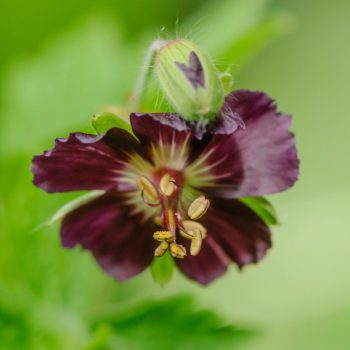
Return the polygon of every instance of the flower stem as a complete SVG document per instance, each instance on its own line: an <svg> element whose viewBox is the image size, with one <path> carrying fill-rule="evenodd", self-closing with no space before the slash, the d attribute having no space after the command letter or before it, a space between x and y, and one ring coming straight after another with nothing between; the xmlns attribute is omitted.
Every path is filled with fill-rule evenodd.
<svg viewBox="0 0 350 350"><path fill-rule="evenodd" d="M128 108L130 112L137 112L140 107L140 103L142 95L144 88L149 76L149 73L152 67L152 62L156 53L158 53L161 48L167 42L163 40L155 40L149 47L146 53L142 67L134 88L131 98L130 97Z"/></svg>

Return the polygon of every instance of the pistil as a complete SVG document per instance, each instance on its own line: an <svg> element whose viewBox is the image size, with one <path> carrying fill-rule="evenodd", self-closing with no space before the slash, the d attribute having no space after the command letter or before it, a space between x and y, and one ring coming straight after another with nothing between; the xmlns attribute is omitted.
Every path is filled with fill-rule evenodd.
<svg viewBox="0 0 350 350"><path fill-rule="evenodd" d="M169 173L165 173L160 179L157 186L150 180L143 176L137 179L137 186L141 192L141 196L145 204L154 207L160 207L161 215L155 216L155 223L164 229L153 233L153 238L161 243L156 249L154 255L157 257L163 256L168 249L174 258L183 258L187 255L185 246L177 244L176 239L177 232L185 238L191 240L190 249L190 254L194 256L199 254L203 241L206 236L206 229L202 224L194 220L201 218L205 214L209 207L210 203L204 196L200 196L191 203L187 210L183 210L183 214L187 214L191 220L183 220L177 206L180 201L179 200L181 193L180 189L175 180Z"/></svg>

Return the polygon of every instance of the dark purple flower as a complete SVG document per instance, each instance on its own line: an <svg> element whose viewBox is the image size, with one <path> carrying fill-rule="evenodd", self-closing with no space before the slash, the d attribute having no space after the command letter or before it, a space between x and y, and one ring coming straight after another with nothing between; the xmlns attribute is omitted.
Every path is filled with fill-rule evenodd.
<svg viewBox="0 0 350 350"><path fill-rule="evenodd" d="M62 243L66 248L79 245L91 251L101 267L118 280L125 280L139 273L149 266L155 255L160 256L169 249L180 270L190 278L206 285L224 272L232 260L240 267L261 260L271 245L270 230L263 220L253 211L240 201L240 197L265 195L285 190L293 185L298 175L298 163L293 135L289 131L290 117L276 112L276 106L268 96L260 92L238 91L227 96L216 125L206 125L206 133L187 123L176 114L132 114L130 118L133 131L137 139L125 130L114 128L101 136L73 133L66 139L57 139L54 149L33 158L34 184L48 192L58 192L84 190L104 190L102 195L67 214L62 221L61 232Z"/></svg>

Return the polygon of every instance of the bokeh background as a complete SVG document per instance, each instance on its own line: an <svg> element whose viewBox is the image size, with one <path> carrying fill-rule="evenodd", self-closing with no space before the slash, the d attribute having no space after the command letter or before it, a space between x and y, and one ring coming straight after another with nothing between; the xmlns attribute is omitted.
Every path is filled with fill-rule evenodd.
<svg viewBox="0 0 350 350"><path fill-rule="evenodd" d="M98 1L13 0L0 3L0 335L0 350L25 349L39 350L54 349L76 350L85 349L193 349L200 345L202 349L289 350L350 350L350 281L349 277L350 237L349 211L350 185L349 97L350 63L350 2L346 0L275 0L196 0ZM104 104L123 105L130 93L147 46L152 38L184 36L193 40L210 53L222 70L228 66L235 79L235 87L262 90L277 98L279 109L292 113L301 163L301 179L292 190L269 198L278 210L281 225L274 228L274 247L260 265L248 267L240 274L233 266L224 277L205 289L176 274L171 282L162 287L154 283L149 270L126 284L118 284L100 271L88 253L79 250L67 251L59 247L58 227L35 229L62 205L77 194L47 195L32 186L29 167L32 156L51 146L55 137L64 136L71 130L91 131L90 116ZM167 324L169 329L160 329L158 324ZM179 293L189 295L171 298Z"/></svg>

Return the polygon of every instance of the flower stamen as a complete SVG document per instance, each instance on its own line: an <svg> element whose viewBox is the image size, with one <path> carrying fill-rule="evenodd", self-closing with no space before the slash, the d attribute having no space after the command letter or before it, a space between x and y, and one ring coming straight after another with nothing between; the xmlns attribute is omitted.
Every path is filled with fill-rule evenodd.
<svg viewBox="0 0 350 350"><path fill-rule="evenodd" d="M158 241L163 241L170 242L174 241L174 235L169 231L157 231L153 233L153 238Z"/></svg>
<svg viewBox="0 0 350 350"><path fill-rule="evenodd" d="M160 190L162 194L168 197L172 196L176 189L176 184L174 178L171 177L170 174L166 173L161 179L159 184Z"/></svg>
<svg viewBox="0 0 350 350"><path fill-rule="evenodd" d="M210 205L210 201L204 196L199 196L192 202L188 208L187 214L191 219L196 220L202 217L207 211Z"/></svg>
<svg viewBox="0 0 350 350"><path fill-rule="evenodd" d="M184 247L181 245L179 245L174 242L170 244L170 251L173 257L182 259L183 258L187 255L185 247Z"/></svg>
<svg viewBox="0 0 350 350"><path fill-rule="evenodd" d="M191 255L194 256L198 255L200 251L202 243L202 236L200 230L196 229L193 231L193 235L191 243L190 252Z"/></svg>
<svg viewBox="0 0 350 350"><path fill-rule="evenodd" d="M159 196L157 190L153 184L150 180L143 176L141 176L136 180L136 184L141 193L142 198L145 203L150 206L155 206L159 204Z"/></svg>
<svg viewBox="0 0 350 350"><path fill-rule="evenodd" d="M154 253L154 254L156 257L160 257L163 256L168 249L169 247L169 243L165 241L164 241L162 242L161 242L159 246L156 249Z"/></svg>
<svg viewBox="0 0 350 350"><path fill-rule="evenodd" d="M138 179L138 186L151 200L157 200L157 205L161 205L161 213L155 216L154 221L157 225L163 227L163 230L154 232L153 238L162 243L158 246L153 254L157 257L163 256L168 249L173 257L182 259L187 255L186 248L176 243L176 235L178 233L185 238L190 240L190 254L194 256L198 255L201 249L202 242L206 237L207 230L201 223L194 221L202 217L207 211L210 205L209 199L202 195L196 198L189 206L187 210L187 214L191 220L186 220L182 221L181 214L178 208L178 204L181 203L180 191L181 191L171 173L164 172L156 186L149 180L143 176ZM181 210L186 213L185 209Z"/></svg>
<svg viewBox="0 0 350 350"><path fill-rule="evenodd" d="M207 234L207 229L200 223L195 221L189 220L184 220L182 223L183 228L184 230L179 229L180 234L187 238L189 237L193 238L193 232L197 230L201 233L202 240L203 239L205 239Z"/></svg>

